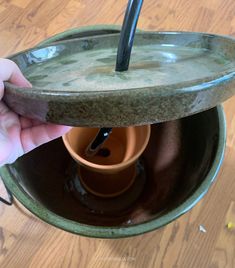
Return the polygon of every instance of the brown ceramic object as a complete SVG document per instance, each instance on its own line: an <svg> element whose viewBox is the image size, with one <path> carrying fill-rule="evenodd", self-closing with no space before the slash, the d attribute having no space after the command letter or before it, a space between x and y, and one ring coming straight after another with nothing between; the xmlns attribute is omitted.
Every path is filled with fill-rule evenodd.
<svg viewBox="0 0 235 268"><path fill-rule="evenodd" d="M136 173L136 162L140 155L142 154L148 143L150 135L150 128L149 124L144 126L120 128L114 128L108 139L102 147L105 148L110 152L108 156L96 155L91 157L84 155L87 147L95 136L98 130L97 128L83 128L78 127L73 129L63 137L64 144L72 157L78 164L78 172L80 180L84 187L90 192L98 196L105 197L113 197L119 195L124 192L133 184Z"/></svg>

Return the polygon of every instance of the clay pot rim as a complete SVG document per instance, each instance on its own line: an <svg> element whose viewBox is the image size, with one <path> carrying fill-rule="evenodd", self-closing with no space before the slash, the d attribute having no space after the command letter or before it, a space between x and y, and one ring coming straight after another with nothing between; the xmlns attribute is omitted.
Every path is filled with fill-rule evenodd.
<svg viewBox="0 0 235 268"><path fill-rule="evenodd" d="M144 143L143 143L141 148L137 154L136 154L127 161L122 162L117 164L109 165L104 165L96 164L87 160L86 160L76 153L74 151L67 140L67 137L68 133L62 136L62 138L66 148L75 161L78 162L83 165L93 169L97 169L102 171L107 171L119 169L126 167L130 165L136 160L138 159L138 158L143 152L148 144L151 133L151 126L149 125L143 125L146 127L147 131L147 135L146 135Z"/></svg>

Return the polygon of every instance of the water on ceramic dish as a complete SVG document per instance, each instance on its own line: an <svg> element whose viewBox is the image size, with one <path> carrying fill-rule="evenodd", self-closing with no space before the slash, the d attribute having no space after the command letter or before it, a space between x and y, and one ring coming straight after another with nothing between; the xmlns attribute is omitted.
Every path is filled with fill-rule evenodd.
<svg viewBox="0 0 235 268"><path fill-rule="evenodd" d="M132 89L144 87L167 85L200 79L234 68L234 61L209 49L186 47L166 44L166 45L151 44L149 45L144 45L133 48L129 70L125 72L115 72L116 48L108 48L95 50L85 50L78 53L60 56L58 60L56 57L44 62L31 65L29 70L26 69L24 73L34 86L52 90L82 91L94 91L118 90L127 88Z"/></svg>

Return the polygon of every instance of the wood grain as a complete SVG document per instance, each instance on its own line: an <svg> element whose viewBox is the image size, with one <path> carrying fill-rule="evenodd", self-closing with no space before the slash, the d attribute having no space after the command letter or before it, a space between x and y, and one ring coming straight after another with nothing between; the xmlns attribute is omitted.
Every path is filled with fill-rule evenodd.
<svg viewBox="0 0 235 268"><path fill-rule="evenodd" d="M113 240L108 240L85 238L67 233L46 224L32 215L16 202L11 208L0 204L0 268L43 267L117 267L206 268L235 268L235 231L226 227L227 221L235 221L235 97L225 103L225 108L228 128L226 153L223 165L216 182L204 199L188 213L165 227L153 232L132 238ZM118 0L37 0L0 0L0 58L33 46L45 38L70 28L95 24L121 24L127 0ZM138 26L139 28L155 30L176 30L199 31L221 34L235 35L235 0L145 0ZM199 230L200 224L204 226L206 233Z"/></svg>

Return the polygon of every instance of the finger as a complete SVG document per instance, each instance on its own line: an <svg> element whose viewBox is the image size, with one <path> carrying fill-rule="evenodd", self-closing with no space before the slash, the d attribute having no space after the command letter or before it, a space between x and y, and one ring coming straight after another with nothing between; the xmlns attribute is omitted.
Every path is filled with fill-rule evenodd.
<svg viewBox="0 0 235 268"><path fill-rule="evenodd" d="M9 112L10 111L8 107L1 101L0 102L0 115L3 115Z"/></svg>
<svg viewBox="0 0 235 268"><path fill-rule="evenodd" d="M22 116L21 115L20 120L21 128L24 129L36 126L42 125L44 123L40 121L41 120L33 119L26 118Z"/></svg>
<svg viewBox="0 0 235 268"><path fill-rule="evenodd" d="M24 152L26 153L41 145L59 137L63 135L71 129L71 127L57 125L51 124L44 124L37 126L30 128L29 128L22 130L21 135L21 141Z"/></svg>
<svg viewBox="0 0 235 268"><path fill-rule="evenodd" d="M17 65L12 61L8 59L2 59L1 57L0 62L0 80L3 81L8 81L18 86L23 87L31 87L32 85L30 83L24 76Z"/></svg>
<svg viewBox="0 0 235 268"><path fill-rule="evenodd" d="M24 117L20 117L19 120L20 120L21 128L23 129L27 128L32 127L32 123L30 119Z"/></svg>
<svg viewBox="0 0 235 268"><path fill-rule="evenodd" d="M3 81L0 80L0 101L2 99L4 92L4 85Z"/></svg>

